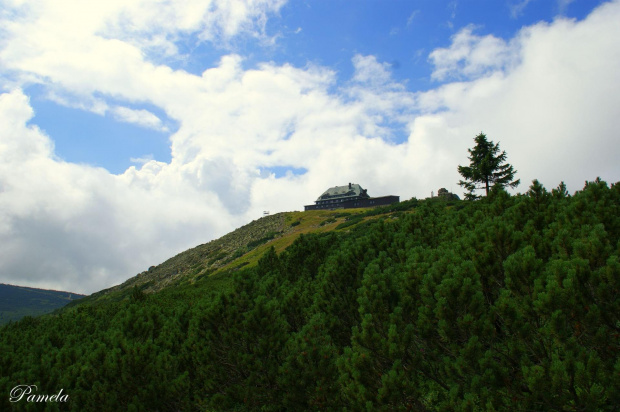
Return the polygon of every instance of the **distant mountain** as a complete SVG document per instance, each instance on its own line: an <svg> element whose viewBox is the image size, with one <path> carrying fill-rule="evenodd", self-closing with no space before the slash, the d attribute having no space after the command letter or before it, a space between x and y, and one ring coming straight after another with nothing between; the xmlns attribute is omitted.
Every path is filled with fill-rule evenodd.
<svg viewBox="0 0 620 412"><path fill-rule="evenodd" d="M0 325L8 323L10 321L16 321L26 316L36 316L52 312L72 301L84 297L85 295L62 291L49 290L26 287L4 284L0 284Z"/></svg>

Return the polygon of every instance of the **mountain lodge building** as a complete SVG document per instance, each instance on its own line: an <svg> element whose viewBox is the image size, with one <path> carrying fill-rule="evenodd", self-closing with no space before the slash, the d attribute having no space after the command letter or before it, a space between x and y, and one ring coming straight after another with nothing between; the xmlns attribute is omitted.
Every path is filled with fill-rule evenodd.
<svg viewBox="0 0 620 412"><path fill-rule="evenodd" d="M399 202L399 196L395 196L391 195L387 196L372 198L367 194L367 190L362 188L359 184L355 184L349 183L348 186L338 186L330 188L317 198L314 205L304 205L305 211L312 210L327 210L353 208L364 208L388 205L394 203Z"/></svg>

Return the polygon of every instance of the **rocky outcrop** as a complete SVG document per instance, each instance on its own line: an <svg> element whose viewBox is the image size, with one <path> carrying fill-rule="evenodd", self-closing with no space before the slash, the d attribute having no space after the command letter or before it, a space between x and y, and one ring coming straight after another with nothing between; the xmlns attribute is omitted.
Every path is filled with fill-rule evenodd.
<svg viewBox="0 0 620 412"><path fill-rule="evenodd" d="M446 200L460 200L459 196L455 194L450 192L446 189L444 188L440 188L437 193L437 197Z"/></svg>

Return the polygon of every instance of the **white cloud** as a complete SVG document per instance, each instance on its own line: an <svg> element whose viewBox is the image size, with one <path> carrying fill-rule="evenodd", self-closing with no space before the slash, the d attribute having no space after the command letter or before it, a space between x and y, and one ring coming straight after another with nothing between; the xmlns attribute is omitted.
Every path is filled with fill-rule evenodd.
<svg viewBox="0 0 620 412"><path fill-rule="evenodd" d="M47 79L53 79L63 87L77 92L88 93L114 83L120 89L132 86L127 83L127 71L148 70L146 56L177 55L176 42L191 34L197 35L202 41L227 43L235 36L244 35L266 39L265 26L267 15L278 11L286 0L193 0L181 2L171 1L154 2L150 0L93 2L44 0L35 2L29 1L7 5L6 13L1 16L0 35L1 57L6 71L16 72L23 81L32 81L33 77L43 82ZM102 77L93 79L95 73Z"/></svg>
<svg viewBox="0 0 620 412"><path fill-rule="evenodd" d="M509 2L508 5L512 18L517 18L522 15L527 7L533 0L521 0L517 1ZM557 10L559 15L563 15L570 4L574 2L574 0L557 0Z"/></svg>
<svg viewBox="0 0 620 412"><path fill-rule="evenodd" d="M414 10L409 16L406 23L406 26L409 27L413 24L413 22L420 12L420 10Z"/></svg>
<svg viewBox="0 0 620 412"><path fill-rule="evenodd" d="M130 158L130 162L138 164L143 165L150 162L154 160L154 155L152 154L148 154L141 157L135 158L134 157Z"/></svg>
<svg viewBox="0 0 620 412"><path fill-rule="evenodd" d="M510 10L512 18L516 18L523 14L523 12L528 5L533 0L521 0L514 3L509 3L508 6Z"/></svg>
<svg viewBox="0 0 620 412"><path fill-rule="evenodd" d="M470 79L482 76L493 71L506 69L515 64L515 59L518 55L518 50L513 50L517 45L507 43L502 39L492 35L480 36L473 34L476 26L470 25L461 30L452 37L452 43L449 48L439 48L430 53L429 58L435 68L432 74L432 79L441 81L452 78L461 79Z"/></svg>
<svg viewBox="0 0 620 412"><path fill-rule="evenodd" d="M89 95L73 95L65 90L57 88L52 85L48 87L45 97L49 100L63 106L91 112L103 116L109 109L109 107L105 100Z"/></svg>
<svg viewBox="0 0 620 412"><path fill-rule="evenodd" d="M165 2L147 13L166 16L150 27L137 14L146 3L102 2L95 14L78 23L63 10L21 9L21 19L3 26L0 54L4 76L27 85L34 79L71 103L82 102L86 110L118 111L143 103L157 107L180 125L171 138L171 163L157 162L145 156L121 175L113 175L102 169L62 162L54 156L53 140L29 123L33 111L21 89L0 95L0 254L1 281L91 292L118 282L185 249L207 241L262 215L262 211L299 210L332 184L360 182L373 195L427 196L442 186L461 194L456 165L464 164L475 135L482 130L505 150L523 182L522 192L534 177L551 187L565 179L571 190L579 189L585 179L619 180L617 122L620 92L615 70L620 64L616 23L620 18L619 2L606 3L583 21L561 20L527 27L509 41L474 34L472 26L458 32L448 47L431 52L435 80L457 80L417 94L392 78L389 65L370 55L352 56L355 72L350 81L340 85L331 69L315 66L299 68L271 63L247 69L241 56L230 54L198 76L155 62L148 50L190 33L199 33L206 39L243 33L260 36L265 17L282 3L247 2L245 7L222 6L221 14L231 22L207 23L193 17L204 14L204 3ZM153 113L128 110L124 118L161 128ZM307 173L276 178L260 171L279 166L307 169ZM396 144L390 135L398 126L407 130L407 142ZM118 10L128 13L123 21Z"/></svg>
<svg viewBox="0 0 620 412"><path fill-rule="evenodd" d="M375 85L381 85L391 81L391 76L388 63L379 63L375 56L363 56L358 54L353 57L353 64L355 68L355 72L353 80L361 83L365 83Z"/></svg>
<svg viewBox="0 0 620 412"><path fill-rule="evenodd" d="M497 64L488 64L484 70L471 69L471 65L482 43L478 42L459 58L466 63L459 66L439 65L435 70L440 73L446 66L452 78L470 78L475 72L474 81L447 84L420 97L421 105L433 110L442 110L442 117L464 135L468 129L472 138L479 130L484 130L492 140L501 142L525 185L536 177L545 184L555 186L562 180L568 182L570 190L580 189L586 179L592 180L598 175L612 182L618 180L620 171L613 159L619 155L620 147L615 136L615 119L620 113L620 86L614 69L620 64L620 44L616 41L618 30L614 21L620 18L620 2L611 2L602 5L583 21L561 19L524 28L500 54L496 52L503 49L492 46L481 54L498 55ZM462 154L460 162L465 162L465 149L472 141L463 141L456 146ZM457 50L460 42L457 34L450 48L440 50Z"/></svg>
<svg viewBox="0 0 620 412"><path fill-rule="evenodd" d="M139 171L132 168L121 176L115 176L102 169L68 163L53 159L53 146L49 138L34 126L25 126L33 113L24 94L19 91L0 95L0 121L4 126L0 132L0 268L4 282L66 289L79 292L91 292L121 281L129 275L164 259L174 251L178 252L204 240L204 233L224 233L236 218L223 208L216 194L208 190L200 190L178 179L178 172L165 168L165 164L150 161Z"/></svg>
<svg viewBox="0 0 620 412"><path fill-rule="evenodd" d="M575 1L573 0L558 0L558 4L559 12L560 14L564 14L569 5Z"/></svg>
<svg viewBox="0 0 620 412"><path fill-rule="evenodd" d="M110 109L116 119L125 122L135 124L139 126L156 130L165 132L169 129L163 125L161 119L152 113L144 109L136 110L121 106L117 106Z"/></svg>
<svg viewBox="0 0 620 412"><path fill-rule="evenodd" d="M449 2L447 7L451 14L450 15L451 20L455 19L458 6L458 0L453 0Z"/></svg>

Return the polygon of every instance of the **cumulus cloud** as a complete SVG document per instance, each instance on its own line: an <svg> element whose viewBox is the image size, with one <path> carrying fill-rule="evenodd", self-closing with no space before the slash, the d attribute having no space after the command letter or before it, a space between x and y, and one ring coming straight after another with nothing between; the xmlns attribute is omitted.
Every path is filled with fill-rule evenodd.
<svg viewBox="0 0 620 412"><path fill-rule="evenodd" d="M95 4L91 2L41 0L8 3L6 12L2 14L0 30L1 58L5 67L4 71L13 75L23 82L37 81L71 91L75 95L90 95L97 90L141 100L145 82L130 83L134 74L164 76L171 70L151 63L151 57L166 55L180 57L175 43L193 34L203 41L225 43L235 36L266 37L264 30L267 16L281 9L286 0L194 0L185 2L140 0L134 1L112 0ZM11 77L7 83L15 85L15 79Z"/></svg>
<svg viewBox="0 0 620 412"><path fill-rule="evenodd" d="M500 140L514 163L521 172L521 180L526 183L537 177L550 186L564 179L573 190L580 188L586 179L593 179L595 174L612 181L618 181L618 168L612 159L618 155L618 144L614 134L614 116L618 115L620 85L617 81L613 68L620 64L620 45L614 40L616 31L613 21L620 16L619 2L605 3L582 22L560 18L552 23L541 23L523 29L512 41L515 54L511 59L520 62L516 65L502 66L473 81L448 84L428 93L423 99L431 106L445 111L445 119L459 124L459 129L484 130L492 140ZM469 67L463 66L464 77L470 73Z"/></svg>
<svg viewBox="0 0 620 412"><path fill-rule="evenodd" d="M109 110L109 106L105 100L91 95L75 95L65 90L52 86L46 86L47 88L45 95L46 99L63 106L82 110L94 113L103 116Z"/></svg>
<svg viewBox="0 0 620 412"><path fill-rule="evenodd" d="M131 157L130 160L132 163L141 164L141 165L145 164L154 160L154 158L153 154L147 154L141 157Z"/></svg>
<svg viewBox="0 0 620 412"><path fill-rule="evenodd" d="M620 66L616 24L620 17L620 2L605 3L583 21L561 19L524 28L511 40L476 34L473 26L462 28L447 46L429 54L437 87L424 92L412 92L391 77L390 66L371 55L352 55L354 75L342 85L329 67L265 63L248 69L242 56L230 53L199 75L173 69L153 58L152 49L174 54L177 39L196 32L206 41L242 34L261 36L267 16L279 8L282 2L161 2L146 11L148 2L115 2L100 3L83 21L75 22L57 2L41 2L41 7L15 6L18 19L2 22L0 56L6 93L0 95L0 250L0 279L5 282L90 292L113 285L181 251L214 238L261 216L263 211L299 210L331 185L347 182L361 183L374 196L397 194L403 199L428 196L442 186L460 194L456 165L466 163L467 149L481 130L505 149L525 187L534 177L551 187L565 179L571 191L579 189L585 179L617 180L620 174L615 126L620 104L620 92L615 68ZM53 140L31 123L32 109L21 86L36 82L69 102L82 102L86 110L111 111L125 120L155 128L164 127L155 114L129 108L144 102L161 110L180 127L171 136L171 163L158 162L146 156L119 176L102 169L64 162L55 157ZM279 177L263 171L274 168L302 170ZM391 135L396 128L404 129L405 141L395 141ZM147 25L143 10L158 24Z"/></svg>
<svg viewBox="0 0 620 412"><path fill-rule="evenodd" d="M452 78L461 79L471 79L502 69L506 69L515 64L514 60L519 54L518 50L513 50L517 45L508 43L503 40L492 35L480 36L474 34L475 26L469 25L460 31L452 37L452 43L449 48L439 48L430 53L429 58L435 68L431 76L435 80L441 81Z"/></svg>
<svg viewBox="0 0 620 412"><path fill-rule="evenodd" d="M161 119L147 110L142 109L140 110L136 110L121 106L117 106L110 109L116 119L121 121L164 132L169 130L167 127L163 125Z"/></svg>
<svg viewBox="0 0 620 412"><path fill-rule="evenodd" d="M355 72L353 80L357 82L375 85L382 85L388 83L391 79L391 74L389 70L390 65L387 63L382 63L378 62L375 56L365 56L357 54L353 57L352 61L355 68Z"/></svg>
<svg viewBox="0 0 620 412"><path fill-rule="evenodd" d="M63 162L54 158L52 140L35 126L26 126L33 113L24 94L18 90L0 95L0 121L4 126L0 132L0 255L2 279L6 282L67 289L80 292L91 292L118 282L133 271L168 257L171 251L193 246L203 239L199 232L208 233L222 232L229 227L218 222L218 216L228 221L232 218L213 192L196 188L179 180L176 173L163 171L165 165L152 161L144 165L140 174L133 168L121 176L115 176L103 169Z"/></svg>

